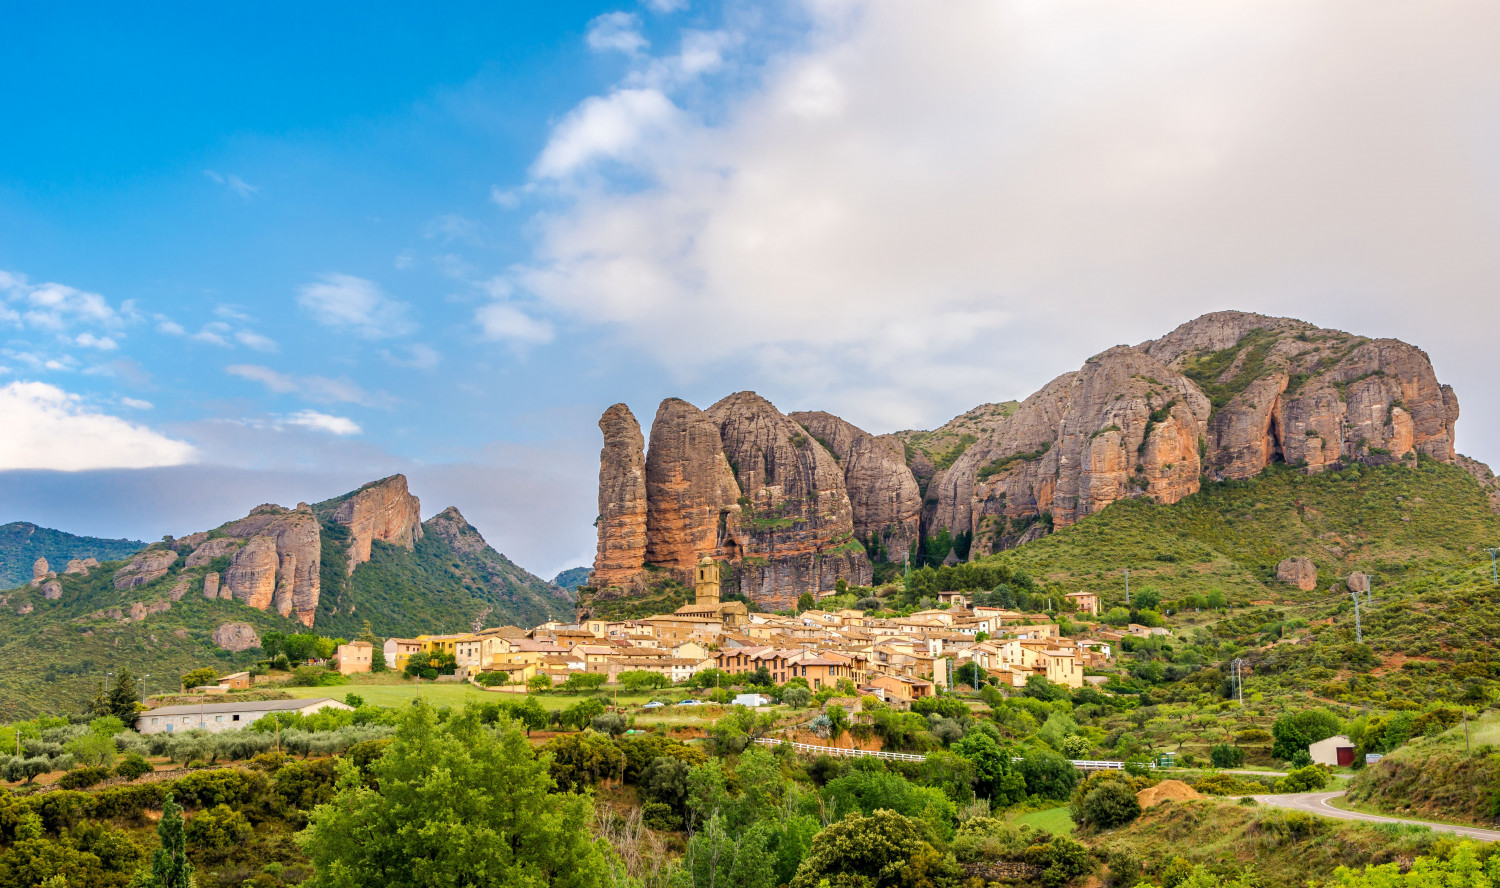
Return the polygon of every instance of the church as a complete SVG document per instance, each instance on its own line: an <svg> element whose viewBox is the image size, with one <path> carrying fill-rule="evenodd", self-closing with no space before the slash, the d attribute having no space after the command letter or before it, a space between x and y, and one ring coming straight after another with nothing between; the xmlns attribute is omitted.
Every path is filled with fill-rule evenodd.
<svg viewBox="0 0 1500 888"><path fill-rule="evenodd" d="M744 603L736 601L720 603L720 580L718 563L705 554L698 562L695 569L695 603L680 607L674 612L675 616L721 620L725 629L737 628L745 624L748 618L748 609Z"/></svg>

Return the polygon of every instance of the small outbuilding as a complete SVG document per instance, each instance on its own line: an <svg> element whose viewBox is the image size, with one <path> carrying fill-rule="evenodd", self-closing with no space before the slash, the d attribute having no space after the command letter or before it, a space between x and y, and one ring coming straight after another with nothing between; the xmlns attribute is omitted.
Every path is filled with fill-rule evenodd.
<svg viewBox="0 0 1500 888"><path fill-rule="evenodd" d="M310 714L327 708L352 710L348 704L329 698L211 703L165 706L139 713L135 727L140 734L150 734L201 729L213 733L240 729L272 712L291 712Z"/></svg>
<svg viewBox="0 0 1500 888"><path fill-rule="evenodd" d="M1345 735L1336 735L1309 745L1308 751L1313 763L1336 767L1351 767L1354 762L1355 752L1354 743Z"/></svg>
<svg viewBox="0 0 1500 888"><path fill-rule="evenodd" d="M769 705L773 702L771 698L765 695L753 693L744 693L736 696L733 700L733 705L739 706L756 707Z"/></svg>

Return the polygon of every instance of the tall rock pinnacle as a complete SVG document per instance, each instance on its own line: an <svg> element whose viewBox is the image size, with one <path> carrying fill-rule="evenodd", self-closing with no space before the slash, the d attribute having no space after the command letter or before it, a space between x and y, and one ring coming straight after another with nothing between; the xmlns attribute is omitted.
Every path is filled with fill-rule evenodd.
<svg viewBox="0 0 1500 888"><path fill-rule="evenodd" d="M598 587L627 585L644 567L647 547L647 494L645 441L637 420L624 403L612 405L598 422L605 442L600 457L598 504L598 547L591 584Z"/></svg>

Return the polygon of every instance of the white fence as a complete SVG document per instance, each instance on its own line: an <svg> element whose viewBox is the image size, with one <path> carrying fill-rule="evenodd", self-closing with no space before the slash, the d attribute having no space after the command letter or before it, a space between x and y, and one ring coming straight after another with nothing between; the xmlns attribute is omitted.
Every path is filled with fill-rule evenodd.
<svg viewBox="0 0 1500 888"><path fill-rule="evenodd" d="M754 741L762 745L774 746L784 744L792 746L796 751L822 755L849 757L874 757L902 761L924 762L926 758L924 755L870 750L850 749L794 742L773 738L760 738ZM1125 765L1124 761L1094 760L1069 760L1075 768L1085 771L1123 770ZM1146 767L1154 769L1155 763L1148 763ZM1020 761L1019 757L1012 761Z"/></svg>

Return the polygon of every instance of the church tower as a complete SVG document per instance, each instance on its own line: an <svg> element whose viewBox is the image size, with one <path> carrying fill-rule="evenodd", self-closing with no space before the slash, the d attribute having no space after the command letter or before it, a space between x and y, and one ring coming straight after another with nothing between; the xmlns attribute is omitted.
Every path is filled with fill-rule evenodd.
<svg viewBox="0 0 1500 888"><path fill-rule="evenodd" d="M720 603L720 580L718 563L705 554L696 565L695 592L695 607L717 607Z"/></svg>

